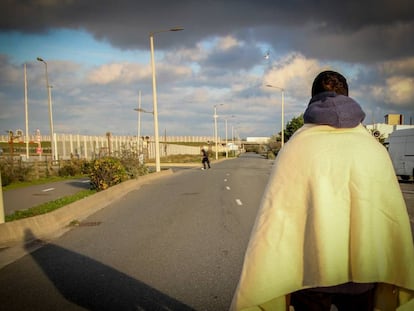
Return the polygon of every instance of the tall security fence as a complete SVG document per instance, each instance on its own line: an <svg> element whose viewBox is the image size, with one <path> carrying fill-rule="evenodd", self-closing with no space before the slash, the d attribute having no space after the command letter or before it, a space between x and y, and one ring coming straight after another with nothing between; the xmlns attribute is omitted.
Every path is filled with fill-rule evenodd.
<svg viewBox="0 0 414 311"><path fill-rule="evenodd" d="M54 133L54 144L50 144L50 136L32 135L27 141L24 135L12 137L9 135L0 135L0 142L8 142L13 156L18 157L24 160L39 159L46 159L52 155L51 147L54 146L55 159L66 160L74 158L89 160L110 155L115 157L127 153L131 153L136 155L140 155L147 159L151 159L155 158L155 145L154 138L149 136L141 137L137 140L137 136L112 136L109 132L104 136L89 136L77 134L58 134ZM160 138L160 156L164 156L182 154L187 154L191 155L200 154L200 147L185 145L187 143L196 143L207 147L213 152L215 152L215 143L213 137L205 136L164 136ZM222 152L226 149L222 145L223 141L219 139L218 144L218 152ZM4 153L10 154L9 150L3 150ZM44 142L49 142L46 146Z"/></svg>

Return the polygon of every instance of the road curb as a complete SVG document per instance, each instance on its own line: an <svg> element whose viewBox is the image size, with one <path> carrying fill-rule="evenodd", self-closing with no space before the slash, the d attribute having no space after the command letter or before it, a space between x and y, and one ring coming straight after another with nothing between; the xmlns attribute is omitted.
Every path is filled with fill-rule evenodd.
<svg viewBox="0 0 414 311"><path fill-rule="evenodd" d="M134 180L129 180L87 197L49 213L37 216L0 224L0 249L4 249L16 244L22 244L27 243L34 239L46 240L54 236L59 232L67 228L72 221L82 221L90 215L104 208L129 192L140 188L140 186L153 180L174 173L171 169L142 176Z"/></svg>

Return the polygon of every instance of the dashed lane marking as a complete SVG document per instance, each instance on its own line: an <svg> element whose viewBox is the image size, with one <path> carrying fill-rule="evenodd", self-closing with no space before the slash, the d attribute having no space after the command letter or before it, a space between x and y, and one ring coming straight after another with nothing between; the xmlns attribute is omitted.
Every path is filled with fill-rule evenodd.
<svg viewBox="0 0 414 311"><path fill-rule="evenodd" d="M47 192L55 190L55 188L46 188L48 189L44 189L41 191L46 192Z"/></svg>
<svg viewBox="0 0 414 311"><path fill-rule="evenodd" d="M237 206L238 205L240 206L243 205L240 199L236 199Z"/></svg>

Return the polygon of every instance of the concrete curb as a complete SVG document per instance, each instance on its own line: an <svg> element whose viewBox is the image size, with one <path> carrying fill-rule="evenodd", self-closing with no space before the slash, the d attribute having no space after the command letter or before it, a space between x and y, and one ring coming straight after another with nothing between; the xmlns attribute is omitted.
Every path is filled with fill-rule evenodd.
<svg viewBox="0 0 414 311"><path fill-rule="evenodd" d="M82 221L90 215L107 206L129 192L140 188L140 186L157 178L169 175L174 172L170 169L142 176L135 180L129 180L105 190L75 202L49 213L37 216L0 224L0 248L7 248L16 244L23 244L29 242L33 238L42 240L46 240L56 235L63 230L67 229L69 225L72 221ZM30 232L30 236L26 235Z"/></svg>

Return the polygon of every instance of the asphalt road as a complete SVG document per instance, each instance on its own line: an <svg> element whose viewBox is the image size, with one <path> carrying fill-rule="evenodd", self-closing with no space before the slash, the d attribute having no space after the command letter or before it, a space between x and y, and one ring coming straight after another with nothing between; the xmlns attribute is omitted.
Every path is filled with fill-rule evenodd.
<svg viewBox="0 0 414 311"><path fill-rule="evenodd" d="M61 181L40 185L35 185L22 188L14 189L3 192L3 202L5 215L9 215L18 210L24 210L51 201L67 196L75 194L80 191L90 189L90 183L88 178L82 178L78 179L73 179ZM187 169L191 169L195 165L182 165L171 167L174 172ZM163 166L163 168L170 168L167 166Z"/></svg>
<svg viewBox="0 0 414 311"><path fill-rule="evenodd" d="M244 253L255 217L273 162L256 155L246 155L240 158L213 164L211 170L189 169L152 181L95 214L59 238L0 270L0 306L6 310L193 310L219 311L228 309L239 277Z"/></svg>
<svg viewBox="0 0 414 311"><path fill-rule="evenodd" d="M198 168L181 170L171 175L152 181L91 216L79 225L62 236L0 270L0 305L3 310L152 310L216 311L227 310L238 280L244 253L255 217L273 162L253 154L247 154L240 158L213 164L211 169L202 171ZM412 225L414 221L414 183L400 183L408 207Z"/></svg>

